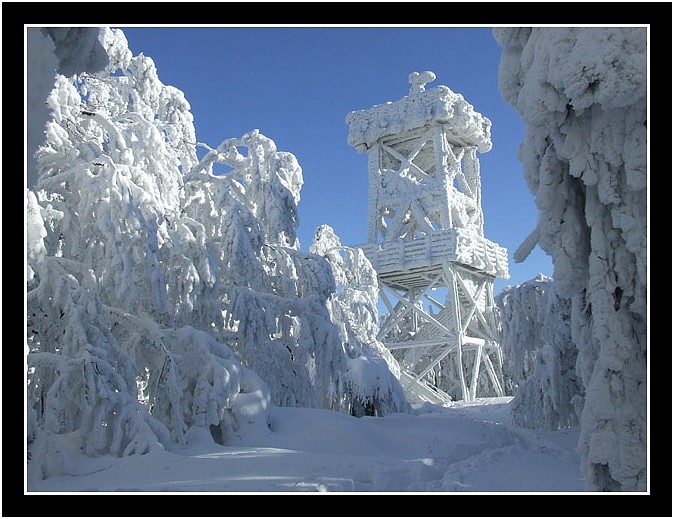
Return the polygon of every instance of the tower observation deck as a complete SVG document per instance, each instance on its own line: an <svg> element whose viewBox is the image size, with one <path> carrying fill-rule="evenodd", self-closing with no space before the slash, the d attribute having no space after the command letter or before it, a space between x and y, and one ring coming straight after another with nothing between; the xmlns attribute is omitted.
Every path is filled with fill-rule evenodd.
<svg viewBox="0 0 674 519"><path fill-rule="evenodd" d="M480 114L460 95L441 85L426 91L426 84L435 80L435 73L427 72L409 74L410 93L400 100L349 113L345 119L349 127L348 142L360 153L368 153L369 178L368 243L360 246L378 273L381 300L389 312L381 318L379 337L400 364L402 383L410 401L444 403L454 400L470 401L484 396L502 396L502 358L493 293L494 278L509 278L507 250L484 237L478 152L483 153L491 149L491 121Z"/></svg>

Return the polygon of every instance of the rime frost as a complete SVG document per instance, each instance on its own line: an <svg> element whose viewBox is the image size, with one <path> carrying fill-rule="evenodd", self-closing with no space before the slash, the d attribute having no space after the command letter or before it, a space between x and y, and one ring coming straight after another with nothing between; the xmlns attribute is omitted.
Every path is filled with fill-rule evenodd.
<svg viewBox="0 0 674 519"><path fill-rule="evenodd" d="M464 146L475 146L481 152L491 151L491 121L476 111L462 96L443 85L428 90L411 74L409 79L413 84L410 90L410 95L395 103L377 105L367 110L361 110L349 113L346 120L349 127L348 143L362 152L383 136L402 134L431 122L442 124L450 123L448 139ZM435 77L426 72L424 78L425 82L433 81Z"/></svg>
<svg viewBox="0 0 674 519"><path fill-rule="evenodd" d="M586 393L582 410L580 450L589 491L642 491L646 489L647 365L646 357L647 277L647 181L646 58L647 28L638 27L620 28L496 28L493 35L504 48L499 72L500 89L504 97L521 115L528 130L519 152L526 179L539 210L537 227L517 258L521 261L537 242L553 257L555 290L560 297L570 299L571 336L578 349L576 371Z"/></svg>

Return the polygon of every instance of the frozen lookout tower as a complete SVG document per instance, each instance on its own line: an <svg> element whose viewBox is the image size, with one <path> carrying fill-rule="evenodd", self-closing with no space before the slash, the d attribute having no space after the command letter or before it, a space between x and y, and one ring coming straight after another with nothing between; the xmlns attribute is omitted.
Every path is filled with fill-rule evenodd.
<svg viewBox="0 0 674 519"><path fill-rule="evenodd" d="M348 113L346 120L349 127L348 141L357 151L368 155L369 179L368 243L360 246L377 272L381 299L389 312L381 319L379 337L400 364L402 384L410 401L444 403L454 400L471 401L479 397L502 396L502 353L499 341L493 286L494 278L509 278L507 250L484 238L479 164L477 153L491 150L491 121L480 114L460 95L443 85L427 90L425 85L435 79L435 73L427 72L409 74L410 94L399 100Z"/></svg>

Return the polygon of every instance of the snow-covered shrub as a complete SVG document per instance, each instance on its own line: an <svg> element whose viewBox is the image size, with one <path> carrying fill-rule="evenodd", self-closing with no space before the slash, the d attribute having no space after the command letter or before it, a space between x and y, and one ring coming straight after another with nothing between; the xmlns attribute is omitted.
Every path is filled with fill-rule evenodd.
<svg viewBox="0 0 674 519"><path fill-rule="evenodd" d="M571 299L571 336L578 349L577 372L586 394L582 411L580 449L588 491L645 491L647 484L647 158L647 31L646 27L536 28L495 28L494 36L503 49L498 78L502 95L522 116L527 131L519 152L525 176L538 208L538 225L515 256L521 262L537 243L553 257L555 288L560 297Z"/></svg>
<svg viewBox="0 0 674 519"><path fill-rule="evenodd" d="M380 416L393 412L409 411L409 405L399 381L400 367L389 351L377 338L378 330L378 284L376 272L361 249L342 246L341 241L330 226L324 225L317 229L310 251L323 257L330 263L336 284L336 290L327 301L332 322L338 327L343 349L347 357L347 371L343 374L347 389L346 398L351 407L350 412L358 417L367 414Z"/></svg>
<svg viewBox="0 0 674 519"><path fill-rule="evenodd" d="M514 421L519 425L531 428L555 429L578 425L582 403L583 390L575 370L577 348L571 339L571 305L569 300L558 297L552 279L540 274L536 278L517 286L505 288L496 298L502 319L502 343L504 354L504 372L509 391L514 394L512 409Z"/></svg>

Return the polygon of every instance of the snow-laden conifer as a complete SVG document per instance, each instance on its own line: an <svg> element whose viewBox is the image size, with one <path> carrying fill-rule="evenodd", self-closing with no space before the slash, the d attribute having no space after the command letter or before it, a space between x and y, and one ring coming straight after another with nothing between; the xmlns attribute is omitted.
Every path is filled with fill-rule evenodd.
<svg viewBox="0 0 674 519"><path fill-rule="evenodd" d="M336 267L314 245L309 253L299 252L297 206L303 181L301 168L292 154L278 151L274 142L255 130L237 139L229 139L208 151L186 178L184 216L206 239L201 247L191 247L204 260L211 278L210 284L220 293L222 304L203 307L196 319L202 319L202 327L212 323L215 336L228 341L241 361L255 371L269 386L273 404L285 406L321 407L363 415L365 401L380 414L406 407L403 393L394 394L389 367L381 358L381 351L363 349L361 343L372 343L376 318L376 293L369 294L360 309L353 303L348 316L335 301L335 292L345 280L335 280L335 276L368 276L367 285L376 287L376 276L371 268L364 272L361 260ZM355 331L369 335L370 339L354 337ZM365 364L358 368L354 359L360 356ZM356 327L346 333L344 326Z"/></svg>
<svg viewBox="0 0 674 519"><path fill-rule="evenodd" d="M310 251L325 258L330 264L337 288L327 301L332 321L338 328L347 362L347 370L344 377L347 388L346 398L350 401L351 413L358 416L365 414L380 415L409 410L409 406L399 381L400 367L390 352L377 338L379 329L378 310L378 284L376 272L361 249L342 246L341 241L330 226L324 225L317 229Z"/></svg>

